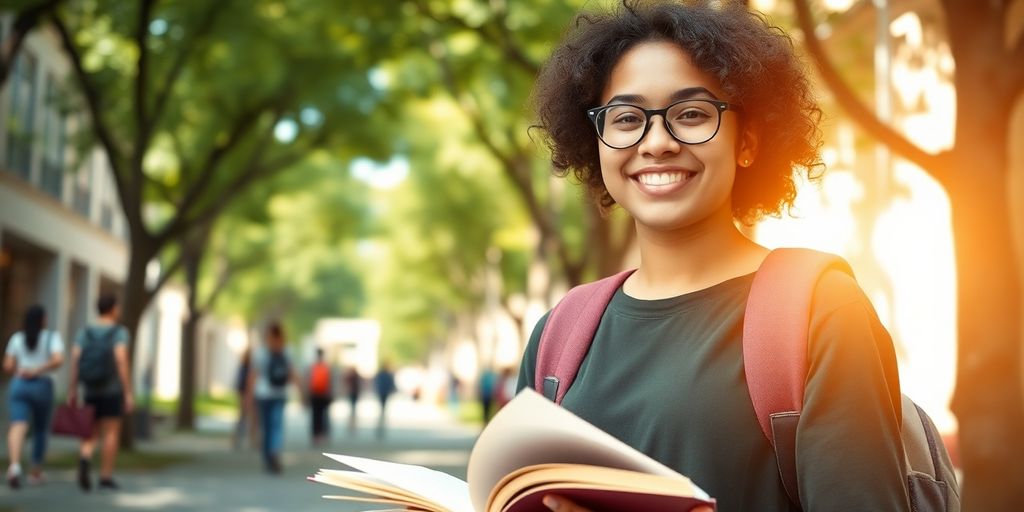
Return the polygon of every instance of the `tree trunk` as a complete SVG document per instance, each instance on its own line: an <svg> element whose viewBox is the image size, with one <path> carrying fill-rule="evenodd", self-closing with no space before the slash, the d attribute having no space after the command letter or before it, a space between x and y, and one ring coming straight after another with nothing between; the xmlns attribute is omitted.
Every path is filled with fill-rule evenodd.
<svg viewBox="0 0 1024 512"><path fill-rule="evenodd" d="M953 159L954 184L949 187L955 238L958 292L958 377L952 408L958 419L962 461L964 510L993 511L1018 511L1024 501L1024 445L1024 399L1021 392L1021 359L1020 322L1021 298L1006 186L1006 156L998 151L975 151L968 155L959 153ZM983 147L983 136L957 138L969 148Z"/></svg>
<svg viewBox="0 0 1024 512"><path fill-rule="evenodd" d="M180 353L181 357L179 374L180 378L180 387L176 415L176 429L181 430L195 430L195 415L196 377L195 364L197 352L196 348L198 337L198 327L203 314L191 306L188 315L183 325Z"/></svg>
<svg viewBox="0 0 1024 512"><path fill-rule="evenodd" d="M132 240L128 274L125 281L121 299L122 308L120 322L130 333L129 352L129 378L134 380L135 370L135 357L139 327L143 314L152 298L152 294L146 289L146 268L154 253L145 242ZM134 416L129 416L122 426L121 447L128 450L134 449Z"/></svg>

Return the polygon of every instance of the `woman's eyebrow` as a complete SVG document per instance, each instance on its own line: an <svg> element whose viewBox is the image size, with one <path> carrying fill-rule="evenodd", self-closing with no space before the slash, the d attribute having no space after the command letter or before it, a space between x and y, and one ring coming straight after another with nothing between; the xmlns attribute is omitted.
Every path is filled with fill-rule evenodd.
<svg viewBox="0 0 1024 512"><path fill-rule="evenodd" d="M670 95L670 102L675 102L692 98L698 96L707 96L717 101L718 97L704 87L698 86L681 89L675 92ZM607 105L623 103L634 104L644 104L646 100L645 96L634 94L623 94L614 96L608 100Z"/></svg>
<svg viewBox="0 0 1024 512"><path fill-rule="evenodd" d="M707 89L699 86L697 87L692 87L679 90L675 92L670 96L670 100L673 102L692 98L696 96L704 95L716 100L719 98Z"/></svg>

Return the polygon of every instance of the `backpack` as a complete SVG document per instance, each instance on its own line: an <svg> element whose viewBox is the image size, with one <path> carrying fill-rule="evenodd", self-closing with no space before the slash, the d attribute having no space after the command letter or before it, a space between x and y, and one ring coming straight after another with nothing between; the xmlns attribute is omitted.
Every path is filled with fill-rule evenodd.
<svg viewBox="0 0 1024 512"><path fill-rule="evenodd" d="M290 367L287 358L283 352L270 352L267 369L267 378L272 387L281 387L287 384L290 376Z"/></svg>
<svg viewBox="0 0 1024 512"><path fill-rule="evenodd" d="M806 348L813 291L818 280L827 270L838 270L853 276L852 268L839 256L806 249L775 249L763 262L753 280L744 317L743 346L744 368L748 389L760 427L776 454L783 486L791 502L799 506L796 466L796 431L803 400L808 365ZM541 336L536 364L535 388L559 404L572 383L587 352L607 305L616 291L633 271L626 271L598 281L573 288L551 312ZM923 512L956 512L960 510L959 489L952 464L936 428L923 410L903 394L901 433L907 472L905 483L913 510Z"/></svg>
<svg viewBox="0 0 1024 512"><path fill-rule="evenodd" d="M78 379L88 390L96 390L105 388L112 381L116 379L116 365L113 348L113 339L119 328L115 326L109 328L103 336L98 339L93 337L94 329L86 328L84 332L85 342L80 353L78 364Z"/></svg>
<svg viewBox="0 0 1024 512"><path fill-rule="evenodd" d="M328 395L330 392L330 371L328 367L325 363L320 362L315 364L311 367L309 388L310 394L320 396Z"/></svg>

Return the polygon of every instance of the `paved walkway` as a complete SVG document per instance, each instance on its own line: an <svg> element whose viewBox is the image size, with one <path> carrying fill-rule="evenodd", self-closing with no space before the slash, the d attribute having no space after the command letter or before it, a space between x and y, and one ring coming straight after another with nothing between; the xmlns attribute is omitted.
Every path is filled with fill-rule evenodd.
<svg viewBox="0 0 1024 512"><path fill-rule="evenodd" d="M70 470L49 472L50 482L45 485L13 491L5 486L0 490L0 511L34 512L63 511L85 512L115 510L224 511L254 512L290 510L354 512L368 507L321 499L321 495L334 492L331 487L304 481L320 467L338 467L336 463L321 455L321 451L337 452L428 466L464 478L469 451L478 430L457 423L442 409L398 397L389 406L390 427L383 441L375 438L374 431L377 417L376 404L369 400L359 403L361 424L353 436L346 435L347 403L335 403L330 412L335 431L330 446L320 451L309 448L308 415L299 405L290 404L287 410L285 469L283 475L273 476L263 473L258 452L250 450L231 451L227 434L232 426L229 419L202 418L196 434L167 433L153 441L139 444L142 451L188 453L195 457L188 462L155 471L114 473L123 490L83 494L74 483L74 472ZM50 452L74 451L75 445L67 440L55 439Z"/></svg>

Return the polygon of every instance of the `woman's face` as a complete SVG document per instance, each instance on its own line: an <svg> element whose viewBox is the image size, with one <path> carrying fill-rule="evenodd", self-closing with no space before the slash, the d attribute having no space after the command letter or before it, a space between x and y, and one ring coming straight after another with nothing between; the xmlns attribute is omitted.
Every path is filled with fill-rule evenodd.
<svg viewBox="0 0 1024 512"><path fill-rule="evenodd" d="M670 231L690 227L707 219L723 216L731 222L731 192L739 156L737 117L733 111L724 111L718 133L709 141L692 146L676 141L667 130L662 116L652 116L648 132L638 144L624 149L613 149L598 141L602 178L611 197L634 217L639 227L659 231ZM706 99L727 101L717 80L695 67L686 52L674 43L659 41L638 44L625 53L613 68L602 96L602 104L629 103L647 109L661 109L680 99Z"/></svg>

